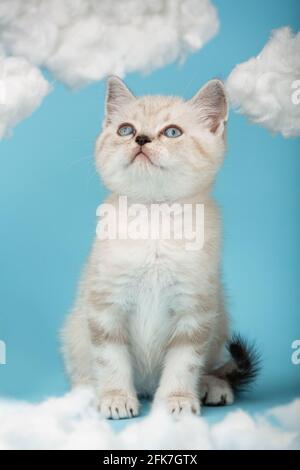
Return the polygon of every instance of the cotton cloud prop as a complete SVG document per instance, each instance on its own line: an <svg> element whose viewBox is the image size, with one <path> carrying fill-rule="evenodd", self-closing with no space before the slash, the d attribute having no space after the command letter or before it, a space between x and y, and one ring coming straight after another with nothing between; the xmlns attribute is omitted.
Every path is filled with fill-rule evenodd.
<svg viewBox="0 0 300 470"><path fill-rule="evenodd" d="M199 49L217 33L219 25L217 11L209 0L71 0L1 0L0 9L0 40L9 54L26 58L36 65L46 67L61 81L71 87L79 87L100 79L109 74L116 74L123 77L126 72L147 71L165 65L183 56L189 52Z"/></svg>
<svg viewBox="0 0 300 470"><path fill-rule="evenodd" d="M147 71L167 64L183 57L189 52L199 49L217 33L219 25L217 11L209 0L25 0L1 0L0 5L0 140L16 124L34 111L49 91L50 87L39 71L38 67L48 68L56 78L72 88L77 88L101 79L110 73L122 76L129 71Z"/></svg>
<svg viewBox="0 0 300 470"><path fill-rule="evenodd" d="M274 31L269 41L258 56L236 66L231 73L227 81L227 88L232 104L242 113L248 116L250 120L263 126L272 132L279 132L286 137L300 136L300 32L294 36L290 28L286 27Z"/></svg>
<svg viewBox="0 0 300 470"><path fill-rule="evenodd" d="M1 0L0 9L0 54L0 139L14 125L33 111L40 103L50 88L36 67L47 67L56 78L72 88L77 88L98 80L112 73L122 76L131 71L147 71L167 64L183 57L188 53L199 49L218 32L219 24L217 12L210 0L126 0L32 0ZM280 131L285 137L300 136L300 33L294 35L288 27L274 31L270 40L258 56L236 66L227 80L228 93L233 106L252 120L275 133ZM5 104L3 99L5 89Z"/></svg>
<svg viewBox="0 0 300 470"><path fill-rule="evenodd" d="M156 411L146 418L132 421L121 433L114 432L109 422L102 420L94 410L92 392L87 389L78 389L60 398L53 398L36 405L20 402L0 401L0 450L21 449L143 449L258 449L300 449L300 398L289 405L270 410L267 414L254 418L241 410L229 413L224 420L211 426L203 418L188 416L179 421L175 421L161 410ZM271 421L276 421L277 424L271 425Z"/></svg>
<svg viewBox="0 0 300 470"><path fill-rule="evenodd" d="M43 77L39 69L29 63L26 59L17 57L5 57L4 53L0 51L0 139L7 135L13 126L23 119L29 116L41 103L44 98L50 91L50 85Z"/></svg>

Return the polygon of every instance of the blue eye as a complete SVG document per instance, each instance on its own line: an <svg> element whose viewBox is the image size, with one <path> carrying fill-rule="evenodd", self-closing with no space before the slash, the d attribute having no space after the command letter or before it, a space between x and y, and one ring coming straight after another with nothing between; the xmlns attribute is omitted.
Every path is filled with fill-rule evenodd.
<svg viewBox="0 0 300 470"><path fill-rule="evenodd" d="M171 138L176 138L182 135L182 131L177 127L173 126L166 128L163 133L166 137Z"/></svg>
<svg viewBox="0 0 300 470"><path fill-rule="evenodd" d="M123 124L125 125L121 125L118 130L118 134L121 136L127 136L133 134L135 134L135 130L134 127L129 124Z"/></svg>

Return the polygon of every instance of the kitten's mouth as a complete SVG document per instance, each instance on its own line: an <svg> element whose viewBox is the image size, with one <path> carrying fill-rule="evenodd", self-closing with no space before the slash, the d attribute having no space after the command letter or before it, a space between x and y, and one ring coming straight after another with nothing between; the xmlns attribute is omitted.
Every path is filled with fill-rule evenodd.
<svg viewBox="0 0 300 470"><path fill-rule="evenodd" d="M154 163L152 159L150 157L145 151L142 147L139 147L134 153L132 158L129 163L128 166L134 163L136 159L142 159L146 162L153 166L162 170L165 168L160 165L155 163Z"/></svg>
<svg viewBox="0 0 300 470"><path fill-rule="evenodd" d="M148 160L151 165L156 166L151 159L147 153L141 148L139 148L134 154L132 159L130 163L132 164L137 158L141 158L145 160Z"/></svg>

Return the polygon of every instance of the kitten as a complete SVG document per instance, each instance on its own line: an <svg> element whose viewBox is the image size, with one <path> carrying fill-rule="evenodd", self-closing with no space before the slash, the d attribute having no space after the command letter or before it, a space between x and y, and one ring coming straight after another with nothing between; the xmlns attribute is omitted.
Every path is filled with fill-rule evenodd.
<svg viewBox="0 0 300 470"><path fill-rule="evenodd" d="M73 385L89 384L95 388L100 411L107 417L115 419L136 416L139 408L138 396L154 396L154 404L163 403L171 413L178 415L184 412L199 413L201 402L210 405L231 404L234 399L234 389L252 379L256 372L255 357L251 356L251 350L237 337L229 343L228 320L224 305L220 273L220 236L221 232L219 212L209 193L225 153L225 127L228 116L228 106L223 84L218 80L209 81L189 102L176 97L150 96L136 98L120 79L112 76L108 81L105 119L102 132L96 143L96 166L111 195L105 202L120 212L120 196L127 196L129 210L137 203L148 209L152 204L187 204L193 209L200 204L204 209L204 245L188 251L185 239L169 238L134 237L96 238L82 279L76 304L65 325L63 336L66 367ZM232 357L225 363L224 350L227 343ZM124 229L120 220L117 229L120 233Z"/></svg>

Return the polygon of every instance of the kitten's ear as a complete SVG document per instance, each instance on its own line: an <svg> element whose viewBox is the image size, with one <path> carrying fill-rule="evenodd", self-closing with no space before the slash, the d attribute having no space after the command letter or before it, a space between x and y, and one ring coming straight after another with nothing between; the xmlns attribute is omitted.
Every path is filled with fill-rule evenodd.
<svg viewBox="0 0 300 470"><path fill-rule="evenodd" d="M224 132L225 124L228 118L228 102L224 85L222 81L215 79L206 83L190 101L190 102L197 110L201 123L209 129L213 133L217 135L222 135Z"/></svg>
<svg viewBox="0 0 300 470"><path fill-rule="evenodd" d="M105 124L109 124L113 115L119 112L120 109L125 106L131 101L135 99L134 96L121 79L116 76L110 76L108 79L107 84L106 105L106 109Z"/></svg>

